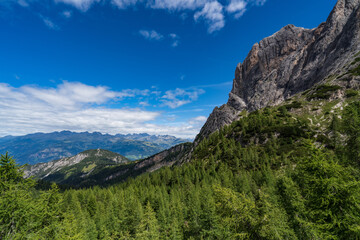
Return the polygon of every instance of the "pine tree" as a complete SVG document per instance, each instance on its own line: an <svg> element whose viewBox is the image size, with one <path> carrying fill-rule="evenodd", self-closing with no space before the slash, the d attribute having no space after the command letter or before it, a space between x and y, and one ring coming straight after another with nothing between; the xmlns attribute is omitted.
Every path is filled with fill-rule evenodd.
<svg viewBox="0 0 360 240"><path fill-rule="evenodd" d="M144 210L144 214L138 227L137 226L136 234L136 238L138 239L151 240L155 240L160 238L158 221L157 220L155 213L151 206L150 202L147 202L147 203Z"/></svg>

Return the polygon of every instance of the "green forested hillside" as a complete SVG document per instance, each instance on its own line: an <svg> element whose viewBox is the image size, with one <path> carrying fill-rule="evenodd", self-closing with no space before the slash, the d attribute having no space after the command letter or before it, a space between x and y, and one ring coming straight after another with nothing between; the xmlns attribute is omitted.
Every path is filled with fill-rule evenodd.
<svg viewBox="0 0 360 240"><path fill-rule="evenodd" d="M34 189L35 181L22 179L13 160L5 155L1 157L0 178L0 239L226 239L360 239L360 103L353 94L338 108L339 101L322 102L316 98L310 102L305 101L306 96L287 102L283 106L267 108L250 113L243 112L241 119L213 134L197 146L189 163L171 168L166 167L150 174L146 173L134 179L105 188L95 187L86 189L59 191L55 185L48 191L39 191Z"/></svg>
<svg viewBox="0 0 360 240"><path fill-rule="evenodd" d="M32 177L37 180L43 180L49 182L54 182L60 184L71 184L74 186L89 186L99 184L93 176L99 175L99 172L104 171L108 172L108 170L121 165L127 164L131 161L119 154L107 150L99 149L95 149L82 152L74 156L44 163L39 163L35 165L25 165L24 167L25 177Z"/></svg>

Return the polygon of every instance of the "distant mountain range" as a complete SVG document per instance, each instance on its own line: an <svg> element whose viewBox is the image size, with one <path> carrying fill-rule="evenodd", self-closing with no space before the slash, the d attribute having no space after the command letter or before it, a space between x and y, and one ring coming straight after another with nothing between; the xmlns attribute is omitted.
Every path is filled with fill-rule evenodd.
<svg viewBox="0 0 360 240"><path fill-rule="evenodd" d="M107 134L103 134L96 132L92 133L86 132L78 133L66 131L61 132L45 133L36 133L23 136L8 136L0 138L0 153L4 153L7 151L16 159L19 164L34 164L63 158L73 156L88 149L104 149L115 152L122 155L131 160L141 159L155 154L178 144L190 141L189 139L182 139L166 135L160 135L156 136L147 134L129 134L125 135L121 134L113 135Z"/></svg>

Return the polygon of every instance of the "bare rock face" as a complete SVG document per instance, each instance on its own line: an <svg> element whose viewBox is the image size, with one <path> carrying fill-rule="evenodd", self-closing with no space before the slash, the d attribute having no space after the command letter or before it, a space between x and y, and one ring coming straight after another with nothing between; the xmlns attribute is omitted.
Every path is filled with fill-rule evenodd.
<svg viewBox="0 0 360 240"><path fill-rule="evenodd" d="M171 166L183 159L189 159L188 155L190 154L191 147L191 143L183 143L166 150L140 161L135 165L134 170L144 169L148 172L152 172L164 166Z"/></svg>
<svg viewBox="0 0 360 240"><path fill-rule="evenodd" d="M339 0L325 23L320 24L316 29L306 29L288 25L276 33L254 45L244 62L237 65L232 89L227 103L219 108L215 108L195 140L195 144L211 133L239 118L239 114L242 110L253 111L268 106L277 105L295 94L306 90L325 79L330 75L341 72L345 65L352 61L354 55L360 51L360 0Z"/></svg>
<svg viewBox="0 0 360 240"><path fill-rule="evenodd" d="M207 136L221 127L225 125L230 124L236 119L238 114L238 110L230 105L229 104L225 104L220 107L221 108L216 107L211 114L202 128L199 134L196 138L194 142L195 146L196 145L203 139L203 136ZM239 109L241 109L240 103L241 104L242 103L242 99L236 99L239 101L234 102L234 104L239 105ZM236 96L235 96L235 98L240 98ZM230 93L231 97L232 93ZM246 106L245 104L244 107Z"/></svg>

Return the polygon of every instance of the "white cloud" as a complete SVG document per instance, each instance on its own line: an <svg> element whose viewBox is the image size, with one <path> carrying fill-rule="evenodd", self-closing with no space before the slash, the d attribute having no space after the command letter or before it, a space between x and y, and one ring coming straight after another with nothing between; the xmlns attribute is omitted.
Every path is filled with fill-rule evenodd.
<svg viewBox="0 0 360 240"><path fill-rule="evenodd" d="M204 19L205 21L208 25L208 33L212 33L221 29L225 26L225 21L223 11L223 7L219 2L215 1L211 2L209 2L205 4L201 11L196 12L194 16L195 21L197 21L200 19Z"/></svg>
<svg viewBox="0 0 360 240"><path fill-rule="evenodd" d="M44 23L49 29L58 30L59 28L53 21L46 17L40 16Z"/></svg>
<svg viewBox="0 0 360 240"><path fill-rule="evenodd" d="M172 40L172 44L171 45L172 47L176 47L178 46L180 42L180 38L177 34L173 33L170 33L169 36Z"/></svg>
<svg viewBox="0 0 360 240"><path fill-rule="evenodd" d="M255 4L259 6L260 6L264 5L267 0L255 0Z"/></svg>
<svg viewBox="0 0 360 240"><path fill-rule="evenodd" d="M18 0L17 2L20 6L24 7L28 7L29 5L30 4L26 1L24 0Z"/></svg>
<svg viewBox="0 0 360 240"><path fill-rule="evenodd" d="M173 39L177 39L180 37L178 35L174 33L170 33L169 36L169 37Z"/></svg>
<svg viewBox="0 0 360 240"><path fill-rule="evenodd" d="M23 134L40 131L45 132L58 130L87 131L98 131L105 132L118 131L117 129L131 128L132 124L136 125L145 122L153 120L160 114L156 112L145 111L138 109L114 109L102 107L96 107L93 103L99 104L104 103L118 96L123 96L123 92L113 92L102 86L94 87L79 83L69 83L65 82L56 88L47 89L30 86L25 86L18 88L14 88L6 84L0 84L0 122L2 122L2 126L0 130L0 135L13 134Z"/></svg>
<svg viewBox="0 0 360 240"><path fill-rule="evenodd" d="M121 9L125 9L131 6L135 6L138 3L143 1L141 0L111 0L111 3Z"/></svg>
<svg viewBox="0 0 360 240"><path fill-rule="evenodd" d="M158 41L162 40L164 36L163 35L159 33L154 30L149 30L151 31L145 30L140 30L139 33L142 36L146 39L149 40L154 40Z"/></svg>
<svg viewBox="0 0 360 240"><path fill-rule="evenodd" d="M225 82L213 84L211 84L203 85L193 86L193 88L217 88L227 86L231 86L233 85L233 81L229 81Z"/></svg>
<svg viewBox="0 0 360 240"><path fill-rule="evenodd" d="M196 0L47 0L51 2L60 3L72 6L83 12L88 11L95 3L102 3L100 5L110 4L120 9L125 9L137 6L140 6L144 8L157 9L167 11L172 14L177 14L179 18L184 19L193 14L194 21L204 21L208 27L208 33L213 33L222 29L225 25L225 18L229 15L239 18L245 13L247 9L253 6L263 6L267 0ZM16 4L26 7L30 6L32 3L37 2L39 3L48 1L32 0L0 0L0 5L6 6L11 10L11 5ZM164 36L154 31L141 30L141 34L148 39L161 40ZM51 28L56 26L50 19L44 19L45 24ZM73 15L71 11L65 11L61 14L66 18L69 18ZM175 40L171 44L172 48L178 46L180 42L179 39Z"/></svg>
<svg viewBox="0 0 360 240"><path fill-rule="evenodd" d="M244 14L246 10L247 2L243 0L231 0L230 4L226 7L227 12L228 12L235 15L234 16L235 18L239 18Z"/></svg>
<svg viewBox="0 0 360 240"><path fill-rule="evenodd" d="M146 39L152 41L150 40L160 41L164 39L169 39L171 42L171 46L173 47L177 47L180 43L180 38L177 34L173 33L172 33L165 35L162 34L154 30L139 30L139 35L145 38Z"/></svg>
<svg viewBox="0 0 360 240"><path fill-rule="evenodd" d="M205 91L201 89L187 90L177 88L174 90L170 90L165 92L165 95L162 96L162 101L164 105L169 107L172 108L176 108L181 106L192 102L198 99L199 95L200 95L206 92Z"/></svg>
<svg viewBox="0 0 360 240"><path fill-rule="evenodd" d="M143 101L139 102L139 105L144 106L142 107L150 106L149 102L147 101Z"/></svg>
<svg viewBox="0 0 360 240"><path fill-rule="evenodd" d="M185 121L179 122L167 121L161 123L155 123L159 117L163 121L162 113L155 111L149 111L138 108L111 108L111 102L117 102L123 98L130 97L148 96L152 93L148 90L129 89L120 91L113 91L105 86L92 86L77 82L64 82L53 88L43 88L29 85L16 88L4 83L0 83L0 136L11 135L22 135L37 132L49 132L67 130L78 132L87 131L92 132L96 131L99 132L112 134L121 133L136 133L165 134L188 138L193 138L199 132L200 126L200 122L204 119L199 117ZM196 100L199 94L204 92L201 90L188 91L180 89L166 92L163 99L176 104L179 99ZM146 99L140 105L145 106L149 104Z"/></svg>
<svg viewBox="0 0 360 240"><path fill-rule="evenodd" d="M178 40L176 40L172 42L171 46L173 47L177 47L179 45L180 41Z"/></svg>
<svg viewBox="0 0 360 240"><path fill-rule="evenodd" d="M71 5L84 12L88 10L94 3L99 2L101 1L99 0L53 0L56 2L60 2L62 3Z"/></svg>
<svg viewBox="0 0 360 240"><path fill-rule="evenodd" d="M63 17L64 16L66 18L71 18L72 16L72 12L67 10L65 11L64 11L61 13Z"/></svg>
<svg viewBox="0 0 360 240"><path fill-rule="evenodd" d="M203 7L208 0L152 0L154 1L149 0L148 2L148 6L155 9L164 9L172 11L187 10L194 10Z"/></svg>
<svg viewBox="0 0 360 240"><path fill-rule="evenodd" d="M202 125L206 122L207 118L208 117L203 116L200 116L193 118L189 120L189 123L193 125Z"/></svg>

